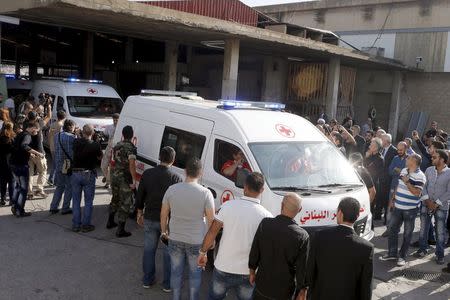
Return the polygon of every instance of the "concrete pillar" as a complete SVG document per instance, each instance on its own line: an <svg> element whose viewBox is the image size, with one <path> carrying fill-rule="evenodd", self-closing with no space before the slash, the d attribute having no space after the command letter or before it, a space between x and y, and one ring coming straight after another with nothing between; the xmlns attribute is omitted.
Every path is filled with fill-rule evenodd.
<svg viewBox="0 0 450 300"><path fill-rule="evenodd" d="M130 37L128 37L125 46L125 60L124 60L126 64L130 64L133 63L134 42L134 39Z"/></svg>
<svg viewBox="0 0 450 300"><path fill-rule="evenodd" d="M393 79L392 92L390 109L388 131L392 136L394 142L396 140L398 131L398 127L400 108L400 104L402 84L402 73L399 71L395 71L394 74Z"/></svg>
<svg viewBox="0 0 450 300"><path fill-rule="evenodd" d="M15 48L15 75L17 79L20 75L21 59L21 50L17 45Z"/></svg>
<svg viewBox="0 0 450 300"><path fill-rule="evenodd" d="M177 82L177 74L178 52L178 43L173 41L166 41L165 46L165 74L164 89L166 90L175 91Z"/></svg>
<svg viewBox="0 0 450 300"><path fill-rule="evenodd" d="M186 51L187 53L186 58L187 72L187 76L191 79L193 72L193 62L194 50L193 46L188 46L190 45L186 46Z"/></svg>
<svg viewBox="0 0 450 300"><path fill-rule="evenodd" d="M336 118L337 113L338 95L339 90L340 70L340 58L336 57L332 57L330 60L328 69L327 92L326 101L325 105L326 105L325 111L329 119Z"/></svg>
<svg viewBox="0 0 450 300"><path fill-rule="evenodd" d="M288 64L286 60L284 59L266 56L264 58L262 80L262 86L261 97L263 101L269 101L284 102L286 94L287 83L286 82L287 76Z"/></svg>
<svg viewBox="0 0 450 300"><path fill-rule="evenodd" d="M2 42L1 44L2 36L2 22L0 22L0 68L2 65L2 59L1 50L1 46Z"/></svg>
<svg viewBox="0 0 450 300"><path fill-rule="evenodd" d="M87 32L84 44L83 66L83 70L82 74L85 79L89 79L93 78L94 68L94 38L94 34L91 32Z"/></svg>
<svg viewBox="0 0 450 300"><path fill-rule="evenodd" d="M33 80L37 79L37 65L40 59L39 56L41 51L41 47L39 43L37 41L35 36L34 34L31 38L30 48L35 50L31 52L31 55L29 65L29 76L31 80Z"/></svg>
<svg viewBox="0 0 450 300"><path fill-rule="evenodd" d="M237 89L237 85L239 62L239 53L240 41L237 39L230 39L225 41L224 56L223 72L222 89L222 99L236 99Z"/></svg>

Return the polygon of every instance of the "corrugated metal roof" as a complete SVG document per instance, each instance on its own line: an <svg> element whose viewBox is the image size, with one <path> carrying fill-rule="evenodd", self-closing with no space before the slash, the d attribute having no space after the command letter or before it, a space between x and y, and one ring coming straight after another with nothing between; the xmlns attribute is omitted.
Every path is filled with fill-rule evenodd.
<svg viewBox="0 0 450 300"><path fill-rule="evenodd" d="M180 11L196 14L239 23L250 26L257 26L258 18L258 12L248 6L237 0L182 0L180 1L141 1L146 4L157 6Z"/></svg>

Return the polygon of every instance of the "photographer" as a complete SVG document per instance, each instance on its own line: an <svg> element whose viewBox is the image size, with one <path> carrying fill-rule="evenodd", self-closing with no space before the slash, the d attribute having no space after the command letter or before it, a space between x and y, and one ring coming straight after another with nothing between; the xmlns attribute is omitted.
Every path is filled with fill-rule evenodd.
<svg viewBox="0 0 450 300"><path fill-rule="evenodd" d="M32 137L31 148L38 152L42 154L42 156L38 156L30 157L29 165L30 176L28 194L29 192L29 198L33 198L34 195L46 198L46 195L43 188L47 173L47 161L45 157L45 151L43 145L43 130L48 124L52 116L51 109L51 104L52 102L50 97L44 95L44 104L46 104L46 107L39 105L36 109L36 111L32 111L28 113L27 119L25 120L25 124L31 122L36 122L39 126L39 131L37 135ZM37 183L37 187L33 194L33 177L35 170L38 174Z"/></svg>

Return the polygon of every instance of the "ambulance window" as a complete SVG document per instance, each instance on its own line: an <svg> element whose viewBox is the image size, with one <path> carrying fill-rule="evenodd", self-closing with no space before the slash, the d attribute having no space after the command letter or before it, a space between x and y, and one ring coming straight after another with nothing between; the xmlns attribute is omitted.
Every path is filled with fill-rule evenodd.
<svg viewBox="0 0 450 300"><path fill-rule="evenodd" d="M196 134L182 130L169 127L166 127L164 132L162 141L161 145L161 149L166 146L169 146L175 149L176 155L174 166L184 169L188 160L193 157L201 158L206 139L206 137Z"/></svg>
<svg viewBox="0 0 450 300"><path fill-rule="evenodd" d="M250 171L251 169L243 152L240 148L230 143L217 139L215 141L215 146L214 161L213 165L216 172L230 180L234 181L236 176L236 171L235 162L236 160L240 161L237 167L242 167Z"/></svg>
<svg viewBox="0 0 450 300"><path fill-rule="evenodd" d="M61 110L65 111L64 106L64 99L60 96L58 96L57 101L57 106L56 110L57 112Z"/></svg>

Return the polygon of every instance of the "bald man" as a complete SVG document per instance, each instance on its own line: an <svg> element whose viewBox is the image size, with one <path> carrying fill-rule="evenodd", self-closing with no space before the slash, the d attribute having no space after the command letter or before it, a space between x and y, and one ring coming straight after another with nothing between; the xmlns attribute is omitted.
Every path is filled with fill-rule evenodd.
<svg viewBox="0 0 450 300"><path fill-rule="evenodd" d="M296 193L289 193L284 196L281 206L281 214L274 218L266 218L262 220L255 235L249 257L250 283L255 286L253 299L291 299L295 295L299 299L305 299L306 295L306 289L305 282L307 258L309 249L309 234L294 221L295 216L301 211L301 204L302 200Z"/></svg>

